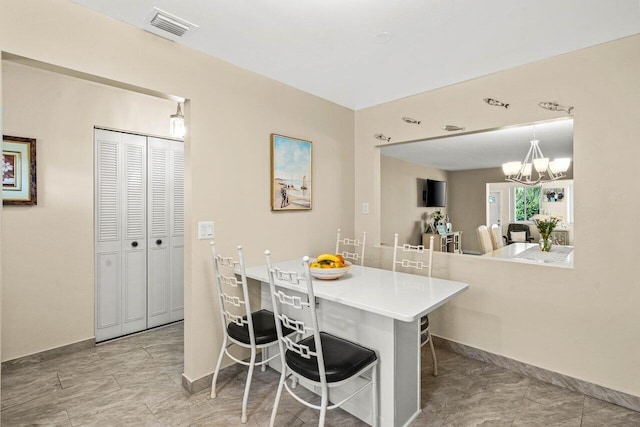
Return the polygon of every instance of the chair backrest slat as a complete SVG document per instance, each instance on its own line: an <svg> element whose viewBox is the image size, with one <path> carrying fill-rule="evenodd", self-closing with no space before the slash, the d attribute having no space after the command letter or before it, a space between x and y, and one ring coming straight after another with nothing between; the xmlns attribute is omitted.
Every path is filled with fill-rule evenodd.
<svg viewBox="0 0 640 427"><path fill-rule="evenodd" d="M242 307L240 306L246 302L242 300L237 296L232 296L225 293L222 294L225 303L228 303L236 307Z"/></svg>
<svg viewBox="0 0 640 427"><path fill-rule="evenodd" d="M234 276L225 276L221 274L219 274L220 279L222 284L227 285L233 287L238 287L238 281L236 277Z"/></svg>
<svg viewBox="0 0 640 427"><path fill-rule="evenodd" d="M359 262L361 266L364 265L364 258L366 246L366 230L363 234L363 238L362 240L346 238L341 238L341 230L337 229L337 236L335 253L340 255L344 258L355 262ZM352 246L353 253L346 250L340 248L341 244L343 246ZM359 253L355 250L358 248L362 248Z"/></svg>

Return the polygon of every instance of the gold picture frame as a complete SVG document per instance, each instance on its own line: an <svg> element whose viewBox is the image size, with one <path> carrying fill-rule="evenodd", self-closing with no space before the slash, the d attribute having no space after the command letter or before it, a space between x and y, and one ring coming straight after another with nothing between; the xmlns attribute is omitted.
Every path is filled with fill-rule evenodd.
<svg viewBox="0 0 640 427"><path fill-rule="evenodd" d="M2 154L2 193L3 205L37 205L36 143L36 139L18 137L3 135Z"/></svg>
<svg viewBox="0 0 640 427"><path fill-rule="evenodd" d="M271 211L312 210L312 142L276 134L271 134Z"/></svg>

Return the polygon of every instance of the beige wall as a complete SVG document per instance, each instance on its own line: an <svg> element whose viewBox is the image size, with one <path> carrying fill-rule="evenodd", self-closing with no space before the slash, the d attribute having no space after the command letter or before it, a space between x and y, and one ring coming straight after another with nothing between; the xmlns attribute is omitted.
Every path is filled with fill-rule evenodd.
<svg viewBox="0 0 640 427"><path fill-rule="evenodd" d="M175 112L177 103L4 61L2 67L4 87L4 132L9 135L35 138L37 142L38 206L13 206L5 208L2 224L2 248L6 255L2 269L4 305L2 313L3 345L2 360L7 360L94 337L94 260L93 131L95 125L122 130L168 137L168 117Z"/></svg>
<svg viewBox="0 0 640 427"><path fill-rule="evenodd" d="M135 86L186 98L189 132L185 141L186 160L185 289L185 376L194 381L212 372L221 342L221 330L211 287L212 275L207 241L196 240L195 232L197 220L215 220L216 239L221 251L229 253L239 243L244 244L248 264L263 263L264 250L270 248L277 260L324 252L335 246L335 230L341 227L346 235L353 233L354 203L354 113L350 110L168 41L63 0L43 2L34 0L6 0L0 3L0 50ZM313 210L305 212L270 212L269 162L270 154L269 135L273 132L309 140L314 144L313 187ZM58 268L46 258L40 260L42 268Z"/></svg>
<svg viewBox="0 0 640 427"><path fill-rule="evenodd" d="M399 234L399 242L417 245L422 244L422 235L429 220L429 215L437 209L446 214L447 208L428 208L418 203L422 201L422 194L423 188L418 187L417 179L431 179L447 181L447 173L440 169L423 166L413 163L404 161L386 156L381 156L381 244L393 246L395 232Z"/></svg>
<svg viewBox="0 0 640 427"><path fill-rule="evenodd" d="M602 246L602 224L636 224L640 198L629 196L629 186L636 182L635 160L640 157L640 129L637 118L640 114L640 86L636 83L640 65L640 35L586 49L356 112L356 202L372 200L379 204L379 162L374 134L382 132L397 141L407 141L443 135L442 127L447 124L460 125L471 131L545 120L564 115L538 108L539 101L554 101L574 107L574 177L576 189L575 269L564 269L486 260L479 257L435 254L435 274L470 283L471 289L435 313L432 318L432 333L478 348L638 396L640 392L640 376L632 374L640 370L640 321L637 252L631 247L640 237L640 228L630 227L624 237L625 244L606 248ZM356 214L356 232L369 231L372 241L379 241L379 205L373 204L370 216ZM488 106L481 100L488 96L511 104L508 110ZM423 121L421 126L408 126L399 119L406 115ZM614 176L622 185L612 187L604 176Z"/></svg>
<svg viewBox="0 0 640 427"><path fill-rule="evenodd" d="M476 232L478 226L486 223L486 183L504 180L504 175L500 168L491 168L449 172L450 184L450 215L453 228L462 232L462 238L463 250L480 251L480 247Z"/></svg>

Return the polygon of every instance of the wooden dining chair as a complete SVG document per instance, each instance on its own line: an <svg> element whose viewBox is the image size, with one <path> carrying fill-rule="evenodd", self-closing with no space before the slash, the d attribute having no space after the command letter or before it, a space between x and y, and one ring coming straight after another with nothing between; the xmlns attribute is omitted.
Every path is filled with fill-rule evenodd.
<svg viewBox="0 0 640 427"><path fill-rule="evenodd" d="M480 225L477 229L477 234L481 249L481 252L484 254L491 252L494 250L489 230L486 225Z"/></svg>
<svg viewBox="0 0 640 427"><path fill-rule="evenodd" d="M358 262L362 267L364 264L364 259L366 240L366 230L363 234L363 237L361 241L356 239L345 238L341 238L341 231L339 228L337 231L337 237L335 253L342 255L343 258L349 260L354 261L354 263ZM353 253L343 249L341 252L341 246L348 246L353 247ZM358 254L358 248L360 251Z"/></svg>
<svg viewBox="0 0 640 427"><path fill-rule="evenodd" d="M500 248L504 247L504 242L500 226L496 224L493 224L490 229L490 234L492 245L493 250L496 250Z"/></svg>
<svg viewBox="0 0 640 427"><path fill-rule="evenodd" d="M236 362L249 367L242 404L241 423L247 423L247 406L249 393L254 367L259 365L264 373L267 364L281 353L274 351L272 356L265 359L266 347L276 347L278 340L278 334L274 314L270 311L264 309L252 312L248 292L242 246L237 246L237 260L231 257L224 257L216 253L215 242L210 243L216 284L220 302L220 313L223 330L223 341L212 381L211 392L211 399L216 398L216 384L222 363L225 354ZM250 350L250 361L240 360L230 353L229 349L233 344ZM281 333L286 336L290 335L296 332L282 326ZM258 350L262 350L262 360L256 363L256 355ZM240 282L235 276L236 269L239 269Z"/></svg>
<svg viewBox="0 0 640 427"><path fill-rule="evenodd" d="M265 251L266 256L270 290L274 313L278 321L276 325L282 361L282 369L269 426L274 426L283 387L298 401L306 406L320 411L319 426L324 426L327 411L339 407L356 395L370 387L372 407L372 425L377 426L378 422L377 357L376 352L358 344L320 330L317 317L314 291L309 266L309 257L303 257L303 274L282 271L272 266L270 251ZM287 383L288 378L298 379L313 386L322 395L320 404L316 405L300 397ZM334 403L330 401L329 390L340 385L359 379L352 392L346 398ZM285 334L281 324L307 337L295 342ZM295 291L290 290L287 285L297 286ZM276 287L276 282L286 285Z"/></svg>
<svg viewBox="0 0 640 427"><path fill-rule="evenodd" d="M428 277L432 277L434 238L435 237L430 235L429 248L425 249L423 245L419 245L415 246L408 244L399 245L398 240L399 236L396 232L394 236L394 246L393 265L392 270L396 272L396 267L411 268L417 270L426 270ZM433 362L433 375L437 377L438 373L437 359L430 331L429 317L426 315L420 319L420 332L421 346L429 344ZM401 254L400 256L409 256L410 253L422 254L426 252L426 261L407 259L409 258L399 258L399 251Z"/></svg>

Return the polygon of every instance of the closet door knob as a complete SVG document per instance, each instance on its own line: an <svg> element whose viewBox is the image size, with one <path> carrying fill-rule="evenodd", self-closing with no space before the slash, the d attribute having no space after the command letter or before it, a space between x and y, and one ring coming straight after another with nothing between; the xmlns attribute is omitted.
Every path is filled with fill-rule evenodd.
<svg viewBox="0 0 640 427"><path fill-rule="evenodd" d="M136 247L138 246L138 242L137 241L133 241L131 244L131 246L135 248Z"/></svg>
<svg viewBox="0 0 640 427"><path fill-rule="evenodd" d="M156 240L156 244L159 245L163 244L162 243L162 241L163 240L160 239Z"/></svg>

